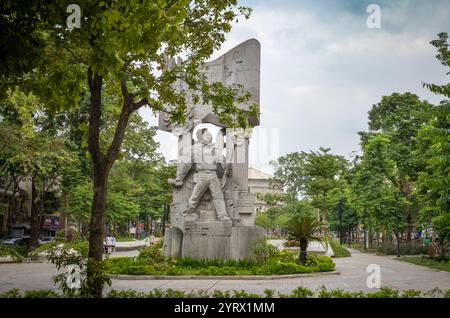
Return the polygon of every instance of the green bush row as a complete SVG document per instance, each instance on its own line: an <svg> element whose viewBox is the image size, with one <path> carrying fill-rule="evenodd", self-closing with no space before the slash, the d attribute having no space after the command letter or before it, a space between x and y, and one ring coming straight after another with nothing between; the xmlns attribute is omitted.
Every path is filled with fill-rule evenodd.
<svg viewBox="0 0 450 318"><path fill-rule="evenodd" d="M63 244L65 248L71 249L71 248L83 255L86 256L88 255L88 241L86 240L76 240L78 241L68 242L60 242L56 241L45 243L41 245L29 253L30 256L34 256L40 253L56 247L57 245L62 244Z"/></svg>
<svg viewBox="0 0 450 318"><path fill-rule="evenodd" d="M7 245L0 245L0 257L12 256L13 260L17 262L22 262L23 258L27 256L27 252L26 247L22 246L17 246L11 245L13 246Z"/></svg>
<svg viewBox="0 0 450 318"><path fill-rule="evenodd" d="M410 289L402 292L388 287L381 287L377 292L366 293L361 291L357 292L350 292L339 289L328 290L323 284L316 292L304 287L300 286L292 291L288 294L277 293L273 290L268 289L264 291L264 295L249 293L243 290L239 291L236 290L226 291L215 290L210 292L204 290L189 292L180 291L172 289L163 290L157 289L147 292L140 292L133 290L111 290L106 295L107 298L277 298L372 298L450 298L450 290L443 290L436 288L426 292ZM0 294L0 298L62 298L63 296L51 290L29 290L22 293L17 289L13 289Z"/></svg>
<svg viewBox="0 0 450 318"><path fill-rule="evenodd" d="M441 257L433 257L433 258L426 256L411 256L401 257L400 260L403 261L411 263L417 265L424 266L438 270L450 272L450 260L445 255Z"/></svg>
<svg viewBox="0 0 450 318"><path fill-rule="evenodd" d="M337 242L333 239L330 239L328 242L330 245L333 251L333 257L337 258L346 257L350 257L351 255L350 251L342 246Z"/></svg>
<svg viewBox="0 0 450 318"><path fill-rule="evenodd" d="M429 249L425 246L421 244L413 242L409 242L411 243L401 243L400 246L400 254L403 255L414 255L427 254L428 250ZM381 254L390 255L396 255L397 253L397 245L394 243L384 243L386 244L382 244L377 247L377 252Z"/></svg>

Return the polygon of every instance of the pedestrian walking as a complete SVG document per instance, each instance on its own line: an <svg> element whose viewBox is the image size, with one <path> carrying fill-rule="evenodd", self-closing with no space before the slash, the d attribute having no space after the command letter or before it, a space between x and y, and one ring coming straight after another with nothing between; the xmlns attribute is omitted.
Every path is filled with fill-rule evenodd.
<svg viewBox="0 0 450 318"><path fill-rule="evenodd" d="M109 254L111 254L113 243L113 238L110 233L106 238L107 252Z"/></svg>
<svg viewBox="0 0 450 318"><path fill-rule="evenodd" d="M112 243L111 241L112 245L112 252L115 252L116 244L116 240L115 236L112 236Z"/></svg>

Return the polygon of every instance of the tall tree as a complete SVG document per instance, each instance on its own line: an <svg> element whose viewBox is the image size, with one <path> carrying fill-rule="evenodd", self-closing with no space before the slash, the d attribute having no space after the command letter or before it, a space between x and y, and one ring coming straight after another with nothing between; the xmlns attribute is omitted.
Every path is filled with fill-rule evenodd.
<svg viewBox="0 0 450 318"><path fill-rule="evenodd" d="M342 156L334 155L329 153L330 149L321 147L320 146L319 151L312 151L306 154L305 175L305 195L310 198L313 206L319 209L320 213L321 221L326 222L328 214L330 208L335 205L333 193L339 187L339 181L344 171L346 164L346 160Z"/></svg>
<svg viewBox="0 0 450 318"><path fill-rule="evenodd" d="M276 160L270 162L275 171L274 174L274 180L280 184L286 192L289 197L289 199L295 201L304 191L306 174L305 169L306 159L307 155L303 152L293 152L280 157Z"/></svg>
<svg viewBox="0 0 450 318"><path fill-rule="evenodd" d="M382 133L388 137L390 146L388 154L390 159L395 163L396 172L390 179L398 188L402 195L407 201L403 211L407 224L407 240L410 240L413 227L416 222L418 210L416 200L413 195L414 191L414 184L423 166L423 161L421 157L412 155L417 147L417 142L415 138L421 126L429 120L429 114L428 110L433 106L425 101L421 101L417 95L409 93L400 94L395 92L389 96L383 96L382 100L369 111L369 129L368 133L361 133L363 145L365 141L371 134Z"/></svg>
<svg viewBox="0 0 450 318"><path fill-rule="evenodd" d="M401 199L399 190L392 181L395 170L395 163L390 157L389 149L390 147L390 139L385 135L380 133L371 136L364 144L363 153L360 163L356 171L353 181L353 188L355 192L356 202L363 214L362 217L364 224L364 229L369 229L369 237L372 237L372 233L377 234L383 230L396 231L396 211L401 208ZM371 245L372 240L368 241ZM399 233L396 232L398 238Z"/></svg>
<svg viewBox="0 0 450 318"><path fill-rule="evenodd" d="M43 105L37 97L32 94L26 94L17 89L7 91L7 99L3 101L0 111L0 144L2 144L2 150L0 154L0 173L10 177L14 187L18 189L20 181L29 182L31 186L30 200L31 204L30 230L31 234L29 249L37 248L41 225L41 221L44 205L44 194L50 190L58 181L58 170L73 162L72 154L66 147L66 139L51 135L46 129L39 126L39 113L43 110Z"/></svg>
<svg viewBox="0 0 450 318"><path fill-rule="evenodd" d="M89 249L89 259L86 296L102 297L103 284L101 270L108 175L120 152L130 115L146 105L156 112L164 109L164 105L170 106L171 121L184 122L187 92L178 90L174 84L179 79L184 80L192 91L201 93L193 96L194 101L200 100L204 103L210 103L222 122L231 126L247 126L246 112L236 107L236 102L246 102L250 96L236 86L225 87L217 83L210 84L201 69L205 60L210 57L214 50L219 48L237 15L249 16L250 10L245 7L236 8L237 0L214 1L210 0L176 1L102 1L86 0L77 2L81 9L81 28L65 28L67 16L66 9L70 1L59 1L55 3L44 3L47 18L36 26L43 35L45 41L40 60L36 63L29 77L22 85L33 90L46 101L46 106L53 109L78 107L83 85L89 89L88 150L92 160L93 174L93 194L90 226ZM102 143L102 118L109 111L104 102L115 103L119 111L112 142ZM182 54L186 57L182 62L169 69L166 58ZM256 114L255 105L251 105L251 111Z"/></svg>
<svg viewBox="0 0 450 318"><path fill-rule="evenodd" d="M432 225L442 240L448 240L450 237L450 143L449 139L450 121L450 82L442 85L434 84L424 84L429 90L439 95L442 95L447 99L442 101L439 105L430 110L430 121L420 129L417 140L419 144L416 155L425 157L425 168L420 174L418 182L417 192L421 208L421 220ZM446 68L448 76L450 73L450 52L448 44L448 33L439 33L437 39L430 42L438 50L437 58Z"/></svg>

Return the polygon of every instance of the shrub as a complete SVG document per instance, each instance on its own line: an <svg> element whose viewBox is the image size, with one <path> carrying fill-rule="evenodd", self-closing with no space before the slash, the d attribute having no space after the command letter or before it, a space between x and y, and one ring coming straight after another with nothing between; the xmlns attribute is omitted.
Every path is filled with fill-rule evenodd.
<svg viewBox="0 0 450 318"><path fill-rule="evenodd" d="M327 290L327 288L326 287L322 285L319 290L318 297L321 298L362 298L367 296L362 292L348 292L341 289Z"/></svg>
<svg viewBox="0 0 450 318"><path fill-rule="evenodd" d="M138 257L134 258L111 258L104 261L105 270L108 274L144 275L194 275L217 276L248 275L280 275L287 274L308 273L324 271L334 271L335 265L331 258L324 256L308 255L306 265L304 266L298 264L298 258L295 251L279 251L273 246L269 244L263 239L256 242L253 247L253 254L251 258L239 260L213 259L196 259L191 257L187 257L176 259L172 259L164 257L161 252L162 242L158 244L146 248L141 251Z"/></svg>
<svg viewBox="0 0 450 318"><path fill-rule="evenodd" d="M24 296L24 298L59 298L60 296L59 294L52 290L47 290L43 289L45 290L29 290L25 291Z"/></svg>
<svg viewBox="0 0 450 318"><path fill-rule="evenodd" d="M405 255L414 255L427 254L428 250L429 249L425 246L415 242L411 242L409 243L401 243L400 246L400 254ZM396 255L397 253L397 245L394 243L385 243L377 247L377 252L382 254L389 255Z"/></svg>
<svg viewBox="0 0 450 318"><path fill-rule="evenodd" d="M217 259L219 258L211 259L195 259L191 257L186 257L178 259L174 260L177 266L183 267L196 268L206 268L211 266L220 267L233 267L241 269L250 269L254 267L258 264L254 259L233 260Z"/></svg>
<svg viewBox="0 0 450 318"><path fill-rule="evenodd" d="M328 242L330 245L333 251L333 257L337 258L346 257L350 257L351 255L350 251L349 251L333 239L330 239Z"/></svg>
<svg viewBox="0 0 450 318"><path fill-rule="evenodd" d="M423 293L417 290L406 290L401 293L399 291L386 287L382 287L379 291L370 293L364 293L363 291L351 292L340 289L329 290L323 284L316 293L307 288L300 286L293 290L288 294L277 293L279 298L307 298L311 297L328 298L409 298L413 297L418 298L425 297L450 298L450 290L443 291L439 287ZM211 292L203 290L189 292L185 292L172 289L163 290L159 289L155 289L148 292L141 292L133 290L116 290L112 289L106 295L107 298L228 298L261 298L261 295L249 293L243 290L229 290L223 291L219 290L215 290ZM12 289L0 294L0 298L52 298L67 297L67 295L60 295L51 290L30 290L22 293L17 289ZM273 290L264 290L264 297L269 298L273 298L275 294Z"/></svg>
<svg viewBox="0 0 450 318"><path fill-rule="evenodd" d="M397 298L399 297L399 293L398 291L388 287L381 287L379 291L372 293L368 293L367 296L369 298Z"/></svg>
<svg viewBox="0 0 450 318"><path fill-rule="evenodd" d="M164 243L162 239L155 244L140 250L138 258L140 259L144 259L150 264L166 261L167 259L163 254L162 248Z"/></svg>
<svg viewBox="0 0 450 318"><path fill-rule="evenodd" d="M277 260L272 259L267 262L263 265L254 269L253 272L254 275L281 275L301 273L309 273L313 272L315 268L305 266L294 263L288 263Z"/></svg>
<svg viewBox="0 0 450 318"><path fill-rule="evenodd" d="M109 291L106 296L108 298L145 298L146 296L147 295L143 292L139 292L134 290L116 290L112 289L114 290Z"/></svg>
<svg viewBox="0 0 450 318"><path fill-rule="evenodd" d="M245 275L277 275L303 273L309 273L323 271L333 271L335 267L334 262L329 257L323 256L309 255L306 266L299 265L296 261L286 261L282 259L273 258L262 264L258 264L253 259L235 260L211 259L203 259L183 258L175 260L168 259L160 263L149 263L147 259L139 258L111 258L104 261L104 267L106 272L110 274L145 275L195 275L218 276Z"/></svg>
<svg viewBox="0 0 450 318"><path fill-rule="evenodd" d="M277 257L279 252L277 248L267 242L266 238L259 238L261 239L255 240L252 244L252 257L250 257L256 261L256 262L261 264L271 258Z"/></svg>
<svg viewBox="0 0 450 318"><path fill-rule="evenodd" d="M278 259L285 262L294 262L294 263L298 262L298 250L284 250L280 251L277 257L277 259Z"/></svg>
<svg viewBox="0 0 450 318"><path fill-rule="evenodd" d="M22 246L18 246L12 245L13 246L5 245L0 245L0 256L2 257L11 256L15 262L22 262L23 258L27 256L27 252L26 247Z"/></svg>
<svg viewBox="0 0 450 318"><path fill-rule="evenodd" d="M330 257L324 256L317 256L317 270L315 270L319 272L326 271L334 271L335 269L335 264Z"/></svg>
<svg viewBox="0 0 450 318"><path fill-rule="evenodd" d="M12 289L5 292L1 293L0 294L0 298L21 298L22 296L19 289Z"/></svg>
<svg viewBox="0 0 450 318"><path fill-rule="evenodd" d="M299 287L293 290L292 293L291 297L294 298L304 298L313 297L314 294L310 289L300 286Z"/></svg>

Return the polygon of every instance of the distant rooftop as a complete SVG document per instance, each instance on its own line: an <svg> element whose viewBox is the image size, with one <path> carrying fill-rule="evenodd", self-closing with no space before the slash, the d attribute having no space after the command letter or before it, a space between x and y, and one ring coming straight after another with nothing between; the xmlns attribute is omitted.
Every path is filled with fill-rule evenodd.
<svg viewBox="0 0 450 318"><path fill-rule="evenodd" d="M257 169L250 167L248 169L248 178L251 179L269 179L273 178L273 176L269 174L263 172Z"/></svg>

